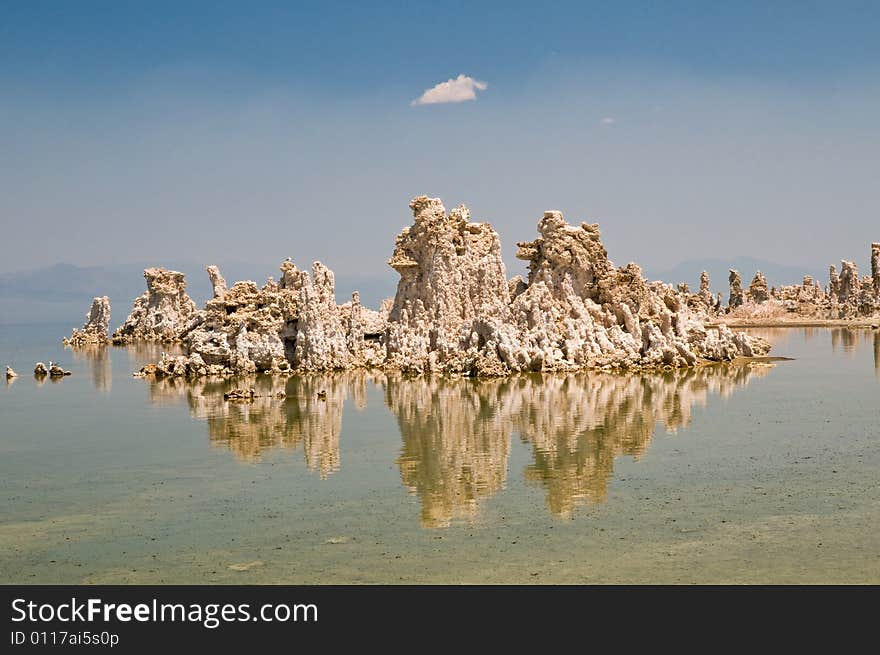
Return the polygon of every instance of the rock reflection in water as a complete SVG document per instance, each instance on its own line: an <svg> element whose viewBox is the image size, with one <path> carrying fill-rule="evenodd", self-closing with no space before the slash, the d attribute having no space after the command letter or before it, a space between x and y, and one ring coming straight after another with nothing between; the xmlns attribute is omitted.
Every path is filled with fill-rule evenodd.
<svg viewBox="0 0 880 655"><path fill-rule="evenodd" d="M403 483L422 500L422 524L426 527L443 527L457 518L473 518L480 499L505 487L511 434L515 432L532 447L534 461L525 471L526 480L545 487L550 512L565 517L579 504L604 502L616 457L623 455L637 457L644 453L658 424L673 432L690 424L693 405L704 405L711 394L728 395L754 377L768 374L770 365L754 363L750 365L720 365L649 375L624 375L593 373L528 375L501 380L387 379L385 401L397 418L404 446L398 461Z"/></svg>
<svg viewBox="0 0 880 655"><path fill-rule="evenodd" d="M875 331L873 335L873 352L875 372L880 376L880 331Z"/></svg>
<svg viewBox="0 0 880 655"><path fill-rule="evenodd" d="M710 395L727 396L756 376L767 375L771 366L753 365L722 365L635 376L606 374L579 374L543 380L527 391L520 415L514 418L519 435L532 445L534 461L525 471L526 479L547 489L547 506L554 515L567 516L580 504L605 502L615 458L622 455L638 458L645 452L658 425L672 433L691 424L693 405L705 405Z"/></svg>
<svg viewBox="0 0 880 655"><path fill-rule="evenodd" d="M476 512L478 499L502 489L506 480L511 431L510 410L505 404L515 400L515 394L508 391L517 379L480 381L464 379L452 379L388 377L385 386L385 402L397 418L403 444L401 454L397 461L403 483L410 491L420 496L422 505L421 523L427 527L446 527L455 516L471 516Z"/></svg>
<svg viewBox="0 0 880 655"><path fill-rule="evenodd" d="M354 372L342 375L320 374L285 378L258 376L230 381L202 379L191 383L179 378L169 378L153 381L150 386L151 399L155 402L168 402L184 396L193 416L207 421L210 443L228 448L244 460L258 459L264 451L277 448L295 449L302 443L308 470L318 472L322 480L340 468L339 439L344 401L351 395L357 408L365 408L366 374ZM250 402L232 402L224 399L224 393L234 387L253 388L257 396Z"/></svg>
<svg viewBox="0 0 880 655"><path fill-rule="evenodd" d="M857 351L865 345L870 344L873 350L873 357L875 370L880 374L880 330L874 329L860 329L834 328L830 330L831 337L832 351L836 353L839 349L850 355L854 355Z"/></svg>
<svg viewBox="0 0 880 655"><path fill-rule="evenodd" d="M71 349L72 357L74 361L84 361L88 367L93 386L97 390L103 392L110 392L112 385L112 364L109 351L107 347L95 345L89 345Z"/></svg>
<svg viewBox="0 0 880 655"><path fill-rule="evenodd" d="M403 485L420 499L423 527L446 527L457 519L474 520L481 501L505 488L513 433L531 447L533 462L523 471L526 481L544 488L551 513L567 517L577 505L605 502L616 456L626 455L638 458L645 452L658 425L671 433L690 424L694 405L705 405L711 395L726 396L752 379L767 374L773 365L755 362L681 369L664 373L629 375L593 372L520 375L502 379L473 380L358 372L296 376L287 379L268 376L211 381L204 378L194 382L171 378L150 382L151 399L158 403L185 400L193 416L206 421L211 443L224 446L246 461L256 459L268 449L295 449L302 443L307 466L324 478L340 468L340 439L343 404L350 396L358 408L365 408L367 382L383 388L385 404L396 418L403 445L396 461ZM257 396L252 402L224 401L223 393L235 387L253 388Z"/></svg>

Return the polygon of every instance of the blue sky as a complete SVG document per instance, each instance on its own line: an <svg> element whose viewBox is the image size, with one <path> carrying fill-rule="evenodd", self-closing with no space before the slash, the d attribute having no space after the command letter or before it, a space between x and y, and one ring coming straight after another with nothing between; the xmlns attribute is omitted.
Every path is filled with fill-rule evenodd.
<svg viewBox="0 0 880 655"><path fill-rule="evenodd" d="M107 264L164 257L202 262L249 262L269 275L288 254L303 266L318 258L345 275L383 276L396 232L409 221L408 200L419 193L441 196L448 208L465 201L477 220L489 220L500 233L511 275L516 272L515 241L532 238L541 210L562 209L570 220L599 221L615 262L635 260L655 271L689 258L746 255L796 264L866 258L870 240L880 240L876 175L880 167L880 2L775 2L501 3L83 2L0 2L0 219L6 243L0 272L35 267L33 252L47 253L45 263ZM415 107L410 104L430 87L462 74L489 84L471 101Z"/></svg>
<svg viewBox="0 0 880 655"><path fill-rule="evenodd" d="M218 69L249 84L305 84L345 95L416 84L460 70L483 70L500 83L515 81L552 56L651 61L655 67L670 66L712 77L728 73L781 79L855 70L875 70L880 52L877 35L880 6L875 2L674 2L429 2L184 2L48 2L2 2L4 18L0 27L3 78L28 86L60 85L63 92L118 88L133 75L183 65Z"/></svg>

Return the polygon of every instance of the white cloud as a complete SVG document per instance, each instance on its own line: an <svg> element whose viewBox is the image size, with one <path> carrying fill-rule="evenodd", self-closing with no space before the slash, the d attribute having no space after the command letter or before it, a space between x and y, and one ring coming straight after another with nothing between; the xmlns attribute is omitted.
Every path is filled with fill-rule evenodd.
<svg viewBox="0 0 880 655"><path fill-rule="evenodd" d="M456 103L476 99L476 90L484 91L489 85L461 73L457 78L442 82L427 90L417 99L412 101L411 106L431 104Z"/></svg>
<svg viewBox="0 0 880 655"><path fill-rule="evenodd" d="M610 116L606 116L600 120L603 125L611 125L617 122L615 118Z"/></svg>

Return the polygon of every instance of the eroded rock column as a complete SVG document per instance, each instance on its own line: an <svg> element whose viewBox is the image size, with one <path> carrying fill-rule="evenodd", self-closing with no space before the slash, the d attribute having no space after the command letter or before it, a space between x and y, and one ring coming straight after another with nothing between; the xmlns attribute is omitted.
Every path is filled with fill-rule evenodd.
<svg viewBox="0 0 880 655"><path fill-rule="evenodd" d="M728 306L731 310L740 307L743 303L743 294L741 277L738 271L734 269L730 269L729 278L729 285L730 289Z"/></svg>
<svg viewBox="0 0 880 655"><path fill-rule="evenodd" d="M92 345L105 345L109 343L110 304L108 296L94 298L82 329L73 331L70 338L64 339L64 344L76 347L82 347Z"/></svg>

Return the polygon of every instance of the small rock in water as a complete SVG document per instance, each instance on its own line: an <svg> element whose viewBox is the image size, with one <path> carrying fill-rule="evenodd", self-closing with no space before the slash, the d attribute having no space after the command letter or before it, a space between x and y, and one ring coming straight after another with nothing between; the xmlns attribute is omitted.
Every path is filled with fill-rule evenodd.
<svg viewBox="0 0 880 655"><path fill-rule="evenodd" d="M18 375L11 367L7 365L6 368L6 379L10 379L18 377Z"/></svg>
<svg viewBox="0 0 880 655"><path fill-rule="evenodd" d="M227 567L231 570L238 571L247 571L251 569L263 566L264 562L257 560L249 562L232 564Z"/></svg>
<svg viewBox="0 0 880 655"><path fill-rule="evenodd" d="M323 543L332 545L349 543L349 538L345 536L335 536L337 537L332 537L327 540Z"/></svg>
<svg viewBox="0 0 880 655"><path fill-rule="evenodd" d="M62 367L57 364L52 364L49 369L48 373L50 377L62 377L67 375L71 375L69 371L65 371Z"/></svg>
<svg viewBox="0 0 880 655"><path fill-rule="evenodd" d="M37 376L44 376L48 374L49 370L43 362L36 362L34 369L34 374Z"/></svg>
<svg viewBox="0 0 880 655"><path fill-rule="evenodd" d="M157 371L157 365L155 364L149 363L133 374L134 377L145 377L151 375L156 375Z"/></svg>

